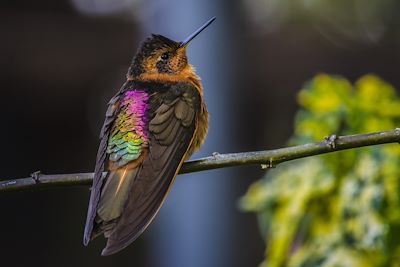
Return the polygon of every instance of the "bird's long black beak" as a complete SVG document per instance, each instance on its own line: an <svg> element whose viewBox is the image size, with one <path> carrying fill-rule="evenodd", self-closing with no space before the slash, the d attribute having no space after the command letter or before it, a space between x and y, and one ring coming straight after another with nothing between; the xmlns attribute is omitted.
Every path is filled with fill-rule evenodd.
<svg viewBox="0 0 400 267"><path fill-rule="evenodd" d="M180 43L179 48L185 47L199 34L213 22L216 18L217 17L214 17L207 21L207 22L194 32L188 37L183 41Z"/></svg>

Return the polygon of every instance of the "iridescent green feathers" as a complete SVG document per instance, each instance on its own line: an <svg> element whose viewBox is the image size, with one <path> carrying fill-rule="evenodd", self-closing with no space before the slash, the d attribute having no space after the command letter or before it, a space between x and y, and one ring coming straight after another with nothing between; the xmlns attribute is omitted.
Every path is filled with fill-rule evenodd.
<svg viewBox="0 0 400 267"><path fill-rule="evenodd" d="M147 122L148 124L147 113L149 108L148 103L148 94L143 91L126 91L124 97L121 103L120 111L115 121L108 143L107 152L109 155L109 160L115 163L118 168L125 165L131 161L137 159L141 154L143 148L148 146L149 136L148 138Z"/></svg>

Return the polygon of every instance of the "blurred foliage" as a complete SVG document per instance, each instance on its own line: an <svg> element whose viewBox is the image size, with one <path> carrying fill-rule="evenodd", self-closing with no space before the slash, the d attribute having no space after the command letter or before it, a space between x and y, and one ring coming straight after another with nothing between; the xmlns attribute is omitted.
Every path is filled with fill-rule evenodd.
<svg viewBox="0 0 400 267"><path fill-rule="evenodd" d="M348 41L352 41L366 43L377 43L388 33L393 32L398 33L400 18L397 14L400 7L400 2L395 0L371 0L369 1L359 0L256 0L242 0L249 19L259 31L264 32L272 31L288 23L300 23L309 22L329 40L341 46L346 46Z"/></svg>
<svg viewBox="0 0 400 267"><path fill-rule="evenodd" d="M400 242L397 237L400 232L400 203L399 199L400 157L400 147L395 144L356 149L297 160L280 166L268 172L263 179L251 185L247 193L241 200L241 207L245 210L257 213L262 234L266 241L266 259L261 266L276 267L284 266L295 267L337 267L400 266ZM368 75L361 78L353 85L344 78L319 74L300 91L298 99L301 108L297 115L295 123L295 133L290 142L293 145L318 141L333 133L343 135L390 130L400 125L400 100L393 87L376 76Z"/></svg>

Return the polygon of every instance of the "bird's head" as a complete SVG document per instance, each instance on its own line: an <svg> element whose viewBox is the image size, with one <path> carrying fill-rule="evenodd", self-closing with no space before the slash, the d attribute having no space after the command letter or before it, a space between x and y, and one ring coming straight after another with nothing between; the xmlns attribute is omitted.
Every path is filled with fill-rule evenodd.
<svg viewBox="0 0 400 267"><path fill-rule="evenodd" d="M185 47L180 47L180 43L163 36L154 34L145 40L142 44L133 60L130 70L131 77L137 77L143 74L161 73L166 74L176 74L182 71L188 64Z"/></svg>
<svg viewBox="0 0 400 267"><path fill-rule="evenodd" d="M130 66L128 74L128 78L133 79L140 79L141 77L158 76L156 75L165 77L178 75L187 70L192 69L188 62L186 51L188 45L195 37L215 20L215 18L211 19L182 42L176 42L164 36L153 34L142 43Z"/></svg>

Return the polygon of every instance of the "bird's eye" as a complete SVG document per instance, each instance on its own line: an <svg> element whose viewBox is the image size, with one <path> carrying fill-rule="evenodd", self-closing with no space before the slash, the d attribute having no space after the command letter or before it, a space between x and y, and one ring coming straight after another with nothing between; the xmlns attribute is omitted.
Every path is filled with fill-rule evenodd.
<svg viewBox="0 0 400 267"><path fill-rule="evenodd" d="M167 52L166 52L162 54L161 57L162 60L168 60L170 56L171 55Z"/></svg>

